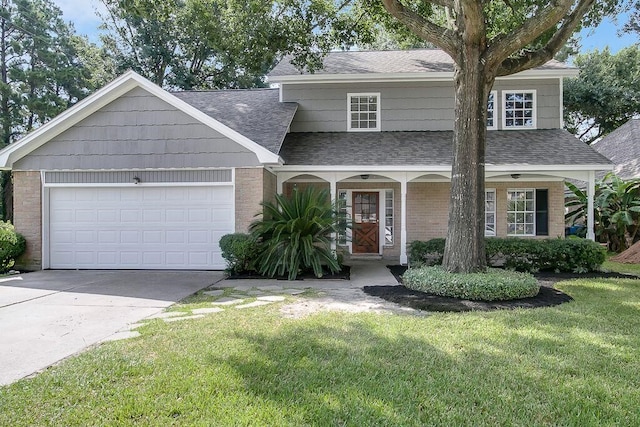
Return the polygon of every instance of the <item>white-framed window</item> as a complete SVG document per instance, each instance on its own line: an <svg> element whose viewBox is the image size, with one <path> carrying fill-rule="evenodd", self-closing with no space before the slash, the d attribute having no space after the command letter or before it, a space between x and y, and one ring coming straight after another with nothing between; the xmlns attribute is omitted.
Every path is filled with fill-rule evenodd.
<svg viewBox="0 0 640 427"><path fill-rule="evenodd" d="M510 236L532 236L536 235L535 224L536 213L535 200L535 189L509 189L507 192L507 234Z"/></svg>
<svg viewBox="0 0 640 427"><path fill-rule="evenodd" d="M536 90L524 90L522 91L503 91L503 115L502 119L503 129L536 129Z"/></svg>
<svg viewBox="0 0 640 427"><path fill-rule="evenodd" d="M349 93L347 96L347 131L381 131L380 104L380 93Z"/></svg>
<svg viewBox="0 0 640 427"><path fill-rule="evenodd" d="M344 218L347 218L348 212L348 198L347 196L348 194L346 190L338 190L338 208L340 209L340 213L344 215ZM348 238L347 233L347 223L339 225L340 230L338 233L337 244L343 246L347 245Z"/></svg>
<svg viewBox="0 0 640 427"><path fill-rule="evenodd" d="M485 189L485 236L496 236L496 189Z"/></svg>
<svg viewBox="0 0 640 427"><path fill-rule="evenodd" d="M394 243L394 193L392 189L387 189L389 190L385 190L385 206L384 204L385 212L385 226L384 231L385 235L384 246L392 246Z"/></svg>
<svg viewBox="0 0 640 427"><path fill-rule="evenodd" d="M497 103L497 91L491 91L488 98L487 111L487 130L493 130L497 129L498 112Z"/></svg>

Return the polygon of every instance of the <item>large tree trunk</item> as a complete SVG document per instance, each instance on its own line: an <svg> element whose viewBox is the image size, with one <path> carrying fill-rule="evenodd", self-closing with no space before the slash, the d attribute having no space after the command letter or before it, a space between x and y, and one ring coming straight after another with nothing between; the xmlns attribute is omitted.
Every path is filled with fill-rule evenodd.
<svg viewBox="0 0 640 427"><path fill-rule="evenodd" d="M482 50L475 46L465 50L460 58L464 62L456 66L455 77L455 117L453 142L454 152L453 156L448 228L443 265L448 271L463 273L478 271L486 269L485 240L484 236L485 224L485 158L487 101L494 79L493 74L486 69L482 55Z"/></svg>

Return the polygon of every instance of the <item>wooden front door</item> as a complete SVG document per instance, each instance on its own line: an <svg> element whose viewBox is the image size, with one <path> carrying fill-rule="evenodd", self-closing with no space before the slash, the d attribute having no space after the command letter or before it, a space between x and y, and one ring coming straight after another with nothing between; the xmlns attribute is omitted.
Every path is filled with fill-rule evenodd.
<svg viewBox="0 0 640 427"><path fill-rule="evenodd" d="M353 218L353 228L352 253L368 254L370 253L379 254L379 207L378 202L379 196L379 192L353 192L352 206Z"/></svg>

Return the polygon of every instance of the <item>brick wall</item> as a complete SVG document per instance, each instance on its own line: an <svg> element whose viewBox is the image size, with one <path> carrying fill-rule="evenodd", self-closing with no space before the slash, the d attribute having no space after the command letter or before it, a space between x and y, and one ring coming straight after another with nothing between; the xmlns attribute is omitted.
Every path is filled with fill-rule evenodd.
<svg viewBox="0 0 640 427"><path fill-rule="evenodd" d="M427 240L439 237L445 237L448 223L449 183L408 183L407 210L407 228L408 242L415 240ZM548 189L549 217L549 236L540 236L540 238L564 236L564 182L519 182L492 182L486 183L486 189L496 189L496 228L498 237L507 237L506 215L507 209L507 189Z"/></svg>
<svg viewBox="0 0 640 427"><path fill-rule="evenodd" d="M277 179L275 175L269 171L263 168L263 198L265 201L274 202L275 200L275 195L277 192Z"/></svg>
<svg viewBox="0 0 640 427"><path fill-rule="evenodd" d="M256 219L255 214L262 212L261 203L264 197L265 186L269 186L265 181L265 175L267 172L262 168L237 168L235 171L235 228L236 232L244 233L248 232L249 226Z"/></svg>
<svg viewBox="0 0 640 427"><path fill-rule="evenodd" d="M19 258L16 263L16 268L23 270L40 270L42 267L42 203L41 176L39 171L14 171L13 176L14 192L13 196L14 202L14 223L16 230L25 237L27 244L27 249L24 255Z"/></svg>
<svg viewBox="0 0 640 427"><path fill-rule="evenodd" d="M446 183L411 182L407 184L407 244L415 240L427 240L440 237L445 237L448 223L448 212L450 184Z"/></svg>

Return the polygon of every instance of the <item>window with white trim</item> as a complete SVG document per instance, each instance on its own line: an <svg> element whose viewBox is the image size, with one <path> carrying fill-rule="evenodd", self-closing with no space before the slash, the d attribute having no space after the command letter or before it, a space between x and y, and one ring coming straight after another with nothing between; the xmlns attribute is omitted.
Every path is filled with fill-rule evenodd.
<svg viewBox="0 0 640 427"><path fill-rule="evenodd" d="M485 189L485 236L496 236L496 189Z"/></svg>
<svg viewBox="0 0 640 427"><path fill-rule="evenodd" d="M385 237L384 246L392 246L394 243L394 193L392 189L388 189L390 190L385 190L385 227Z"/></svg>
<svg viewBox="0 0 640 427"><path fill-rule="evenodd" d="M347 96L347 131L380 131L380 93L349 93Z"/></svg>
<svg viewBox="0 0 640 427"><path fill-rule="evenodd" d="M503 129L532 129L536 128L536 94L535 90L528 90L526 91L518 91L511 92L507 91L503 92Z"/></svg>
<svg viewBox="0 0 640 427"><path fill-rule="evenodd" d="M498 118L497 109L497 91L491 91L488 98L487 111L487 129L492 130L497 129L497 116Z"/></svg>
<svg viewBox="0 0 640 427"><path fill-rule="evenodd" d="M343 216L343 218L347 218L348 213L347 198L347 190L338 190L338 208ZM341 224L343 223L339 224L339 229L337 243L338 245L345 246L347 243L347 223Z"/></svg>
<svg viewBox="0 0 640 427"><path fill-rule="evenodd" d="M536 234L535 227L536 209L535 211L535 189L509 189L507 192L507 234L510 236L533 236Z"/></svg>

